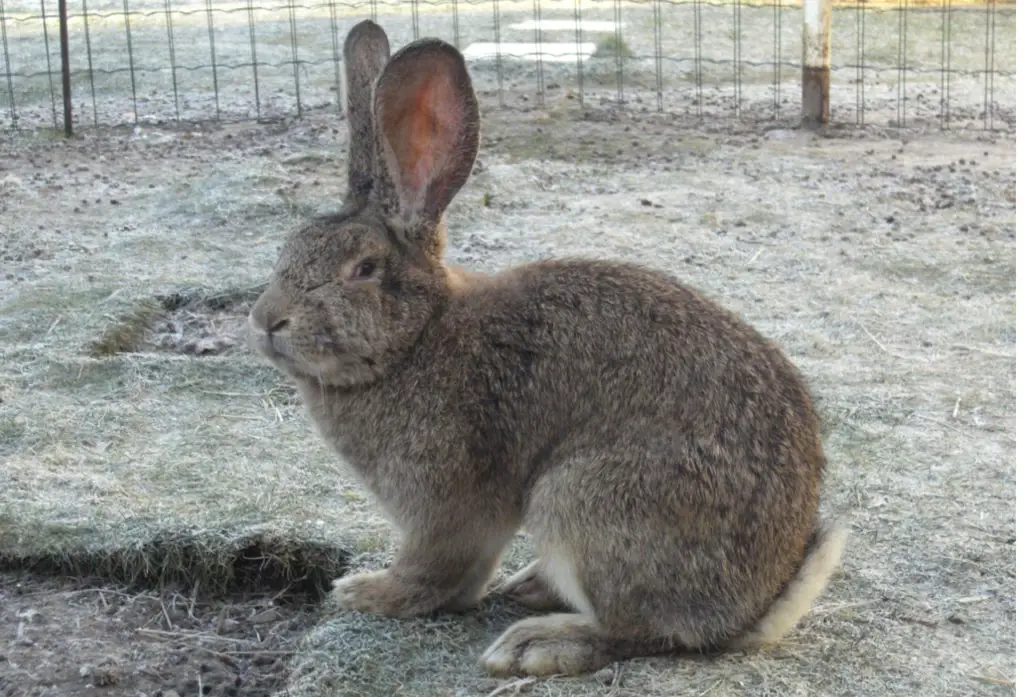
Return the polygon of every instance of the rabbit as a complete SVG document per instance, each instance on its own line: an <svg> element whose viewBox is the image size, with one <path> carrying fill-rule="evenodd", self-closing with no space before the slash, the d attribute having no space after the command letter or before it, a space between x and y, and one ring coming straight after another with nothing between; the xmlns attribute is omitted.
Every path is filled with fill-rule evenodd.
<svg viewBox="0 0 1024 697"><path fill-rule="evenodd" d="M493 274L454 270L445 264L445 210L471 174L480 142L480 109L464 59L457 48L437 38L417 39L391 56L388 36L369 19L354 26L344 43L350 147L347 196L339 213L315 219L288 235L266 289L254 304L248 318L252 346L295 384L311 419L393 524L400 539L390 567L335 579L330 595L342 609L398 618L468 610L493 591L540 612L514 623L479 656L481 669L494 676L585 674L614 661L672 652L741 649L776 642L809 610L839 564L848 530L844 520L825 521L817 512L825 461L816 414L803 378L779 348L733 314L665 272L626 262L581 258L542 260ZM531 535L537 559L502 583L495 576L504 548L521 529Z"/></svg>

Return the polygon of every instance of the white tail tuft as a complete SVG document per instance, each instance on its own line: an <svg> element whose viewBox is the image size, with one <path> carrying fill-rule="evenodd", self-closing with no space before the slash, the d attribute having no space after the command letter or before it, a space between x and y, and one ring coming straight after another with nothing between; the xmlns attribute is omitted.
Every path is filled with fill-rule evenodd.
<svg viewBox="0 0 1024 697"><path fill-rule="evenodd" d="M776 642L783 638L811 608L817 597L821 594L839 563L850 530L843 519L827 524L819 524L812 539L801 567L782 593L769 608L764 616L751 631L733 643L733 649L749 649Z"/></svg>

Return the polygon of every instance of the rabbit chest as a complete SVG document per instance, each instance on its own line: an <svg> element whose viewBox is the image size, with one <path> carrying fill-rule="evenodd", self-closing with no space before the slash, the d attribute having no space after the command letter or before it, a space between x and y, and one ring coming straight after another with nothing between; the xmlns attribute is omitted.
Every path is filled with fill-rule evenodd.
<svg viewBox="0 0 1024 697"><path fill-rule="evenodd" d="M458 464L464 459L464 435L458 425L438 418L438 408L408 397L399 404L389 394L346 393L315 385L304 385L300 392L319 432L338 453L364 486L372 492L392 518L402 523L414 517L415 504L427 497L437 500L450 496L464 478Z"/></svg>

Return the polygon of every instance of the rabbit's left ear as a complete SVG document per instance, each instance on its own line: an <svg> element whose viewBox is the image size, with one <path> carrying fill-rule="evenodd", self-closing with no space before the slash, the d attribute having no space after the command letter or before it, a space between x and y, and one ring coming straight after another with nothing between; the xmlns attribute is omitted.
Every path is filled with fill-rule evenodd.
<svg viewBox="0 0 1024 697"><path fill-rule="evenodd" d="M434 227L455 195L465 183L473 167L479 144L479 108L463 57L455 47L439 39L424 39L411 44L394 55L379 78L374 94L375 123L383 160L375 190L392 215L396 214L410 241L431 250L430 240L416 237L431 234L428 229Z"/></svg>
<svg viewBox="0 0 1024 697"><path fill-rule="evenodd" d="M365 204L370 194L378 165L377 144L374 136L372 98L374 85L387 63L390 53L388 38L382 28L371 20L365 20L354 26L350 31L344 43L344 54L347 96L347 118L350 137L348 171L348 199L361 207Z"/></svg>

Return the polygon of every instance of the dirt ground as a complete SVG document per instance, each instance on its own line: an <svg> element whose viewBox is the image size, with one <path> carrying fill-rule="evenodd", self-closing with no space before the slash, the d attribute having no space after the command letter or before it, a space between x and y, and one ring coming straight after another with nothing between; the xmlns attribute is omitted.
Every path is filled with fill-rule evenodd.
<svg viewBox="0 0 1024 697"><path fill-rule="evenodd" d="M483 271L562 254L616 256L669 268L746 317L793 355L819 397L831 466L823 508L849 514L855 531L842 571L782 657L703 663L634 661L588 682L486 683L461 663L442 670L430 659L437 633L407 642L408 655L384 644L374 649L384 663L411 666L400 674L329 661L307 683L373 685L361 694L868 695L1009 695L1015 686L1015 410L1015 134L839 129L817 135L780 125L680 124L668 116L628 111L501 111L486 103L483 146L477 171L451 211L450 260ZM290 389L246 350L241 332L245 311L271 267L285 231L307 214L336 206L344 189L344 124L332 113L316 113L301 121L174 130L151 128L91 134L70 143L24 133L0 139L0 516L0 696L163 697L333 694L290 684L296 648L315 626L328 636L334 621L314 598L283 587L211 595L185 583L129 585L128 573L89 578L32 571L27 560L56 542L25 543L40 525L53 520L72 556L96 528L113 541L132 525L134 501L152 495L167 510L184 495L197 516L223 505L235 512L232 490L250 490L253 501L293 495L273 520L301 517L291 502L304 501L331 529L346 530L361 516L379 528L374 506L343 488L324 487L319 467L333 457L321 449ZM174 460L194 462L200 449L223 469L161 489L160 473ZM388 546L360 528L362 550L386 562ZM218 472L227 480L249 479L190 502L193 491L215 486ZM182 434L192 434L194 451L159 452ZM221 417L233 417L231 430L194 441ZM137 514L162 526L149 501ZM469 661L477 645L456 652ZM518 549L505 572L523 561Z"/></svg>
<svg viewBox="0 0 1024 697"><path fill-rule="evenodd" d="M274 594L252 597L222 597L214 601L198 599L186 589L165 589L149 592L115 587L101 581L74 581L21 573L0 574L0 686L2 697L95 697L111 695L166 697L260 697L273 695L286 686L287 661L298 639L314 625L319 612L315 604Z"/></svg>

